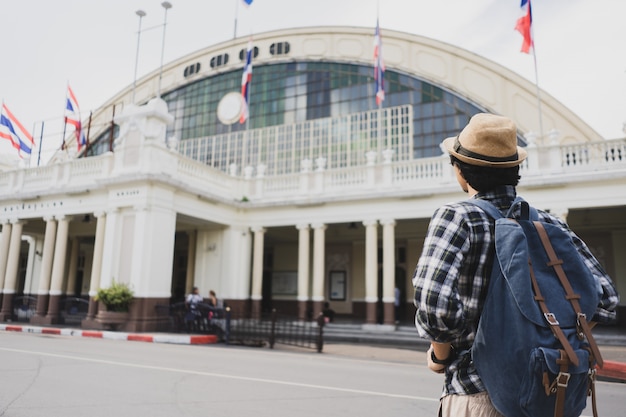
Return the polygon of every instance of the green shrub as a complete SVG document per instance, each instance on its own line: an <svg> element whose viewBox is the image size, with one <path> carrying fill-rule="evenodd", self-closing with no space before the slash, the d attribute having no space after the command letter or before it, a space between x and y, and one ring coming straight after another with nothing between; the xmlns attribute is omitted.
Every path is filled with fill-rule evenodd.
<svg viewBox="0 0 626 417"><path fill-rule="evenodd" d="M97 293L95 300L104 304L108 311L127 312L133 299L133 291L129 288L128 284L122 283L116 283L114 280L109 288L100 288Z"/></svg>

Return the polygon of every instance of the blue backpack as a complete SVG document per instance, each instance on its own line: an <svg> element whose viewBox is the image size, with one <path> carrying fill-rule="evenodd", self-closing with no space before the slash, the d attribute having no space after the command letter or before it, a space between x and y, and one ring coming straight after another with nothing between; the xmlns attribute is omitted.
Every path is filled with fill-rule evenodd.
<svg viewBox="0 0 626 417"><path fill-rule="evenodd" d="M481 208L495 220L495 256L487 295L472 350L472 360L495 408L506 417L542 417L579 416L585 408L587 396L592 395L593 411L597 417L594 386L596 364L602 367L602 358L592 335L588 321L593 317L601 297L599 286L577 251L569 234L556 225L540 222L537 211L518 196L505 216L489 201L476 199L467 200ZM519 205L521 215L520 219L512 219L513 214Z"/></svg>

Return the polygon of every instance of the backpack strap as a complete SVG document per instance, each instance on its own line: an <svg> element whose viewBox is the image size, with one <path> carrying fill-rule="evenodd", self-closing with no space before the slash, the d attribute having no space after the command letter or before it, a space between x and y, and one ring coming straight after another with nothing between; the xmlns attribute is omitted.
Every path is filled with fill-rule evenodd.
<svg viewBox="0 0 626 417"><path fill-rule="evenodd" d="M491 217L495 219L503 218L504 216L500 211L494 204L489 201L481 199L474 198L466 200L470 203L479 207L484 211Z"/></svg>
<svg viewBox="0 0 626 417"><path fill-rule="evenodd" d="M523 198L518 196L516 197L504 216L494 204L487 200L475 198L466 200L470 203L480 207L484 211L493 218L497 219L505 217L508 218L514 218L514 214L517 206L520 206L520 220L539 220L538 212L526 202Z"/></svg>
<svg viewBox="0 0 626 417"><path fill-rule="evenodd" d="M554 335L559 341L563 347L569 359L574 365L578 366L579 363L578 358L567 338L560 327L557 319L554 314L550 312L545 302L545 299L542 294L535 275L534 272L531 260L528 260L529 265L529 269L533 290L535 294L535 298L550 328Z"/></svg>
<svg viewBox="0 0 626 417"><path fill-rule="evenodd" d="M580 304L577 300L581 298L579 294L575 294L565 273L562 267L563 261L557 258L556 254L551 244L546 231L541 222L535 221L533 223L537 231L548 256L549 260L548 266L553 267L566 293L566 299L569 300L573 308L577 315L577 321L580 329L586 338L599 367L603 368L603 360L596 342L593 336L585 314L581 312Z"/></svg>
<svg viewBox="0 0 626 417"><path fill-rule="evenodd" d="M556 387L556 396L554 417L562 417L564 413L565 396L569 381L570 375L568 372L570 361L568 360L566 352L560 349L560 358L556 361L559 366L559 373L556 377L555 381Z"/></svg>

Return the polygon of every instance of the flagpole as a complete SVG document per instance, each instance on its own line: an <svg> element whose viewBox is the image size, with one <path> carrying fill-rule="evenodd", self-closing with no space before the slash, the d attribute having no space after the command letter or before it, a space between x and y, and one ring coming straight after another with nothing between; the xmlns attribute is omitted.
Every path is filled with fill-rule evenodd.
<svg viewBox="0 0 626 417"><path fill-rule="evenodd" d="M67 116L64 116L64 123L62 137L61 150L65 150L67 152L65 144L66 129L67 123Z"/></svg>
<svg viewBox="0 0 626 417"><path fill-rule="evenodd" d="M535 39L533 34L533 44L532 46L534 63L535 79L536 91L538 108L539 124L540 133L539 131L539 136L543 141L543 136L544 132L543 130L542 113L540 93L539 83L538 76L538 70L536 54Z"/></svg>
<svg viewBox="0 0 626 417"><path fill-rule="evenodd" d="M41 129L39 142L38 157L37 162L37 166L41 165L40 164L41 155L42 143L44 127L44 121L42 121L41 124ZM33 127L33 132L35 131L35 127Z"/></svg>
<svg viewBox="0 0 626 417"><path fill-rule="evenodd" d="M89 149L90 143L89 137L92 119L92 111L90 111L90 115L88 120L88 124L86 136L86 144L85 155L86 157Z"/></svg>
<svg viewBox="0 0 626 417"><path fill-rule="evenodd" d="M236 39L237 35L237 28L238 12L239 0L235 0L236 6L234 24L234 32L233 39Z"/></svg>

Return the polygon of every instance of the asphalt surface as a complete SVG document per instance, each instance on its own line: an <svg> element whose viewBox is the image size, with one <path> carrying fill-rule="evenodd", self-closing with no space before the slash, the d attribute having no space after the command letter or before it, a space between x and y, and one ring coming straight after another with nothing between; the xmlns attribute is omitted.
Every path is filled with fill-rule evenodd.
<svg viewBox="0 0 626 417"><path fill-rule="evenodd" d="M423 355L429 345L427 341L419 338L415 329L409 325L391 326L363 326L359 324L331 323L325 326L323 352L354 357L410 362L426 361ZM131 333L108 331L91 331L74 328L49 326L34 326L24 323L2 323L0 327L0 332L6 331L53 335L110 339L158 343L189 344L213 344L219 342L215 335L194 335L174 333ZM615 327L598 327L593 331L609 372L608 377L626 381L626 330Z"/></svg>

